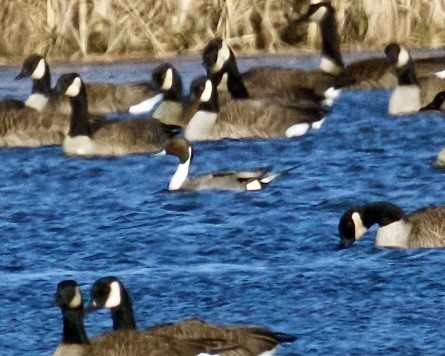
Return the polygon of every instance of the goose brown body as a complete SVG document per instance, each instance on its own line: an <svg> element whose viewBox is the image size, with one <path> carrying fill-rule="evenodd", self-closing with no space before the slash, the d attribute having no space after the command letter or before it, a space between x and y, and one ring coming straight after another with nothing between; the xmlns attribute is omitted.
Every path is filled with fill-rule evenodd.
<svg viewBox="0 0 445 356"><path fill-rule="evenodd" d="M98 115L127 111L132 106L154 95L157 91L152 82L144 82L123 83L87 83L86 86L90 113ZM33 80L33 87L31 96L27 100L26 104L40 111L50 111L56 113L71 114L71 106L68 98L62 95L55 93L51 88L51 75L49 65L44 57L36 54L32 54L25 59L21 71L16 79L31 77Z"/></svg>
<svg viewBox="0 0 445 356"><path fill-rule="evenodd" d="M214 353L219 347L219 355L224 356L238 356L259 355L265 352L272 350L281 342L291 342L296 339L291 335L273 332L264 328L244 326L209 324L197 319L190 319L178 322L153 326L140 331L145 335L153 335L173 338L179 340L186 342L191 342L195 340L207 340L215 346ZM127 291L120 280L113 276L98 279L93 285L91 291L91 304L94 309L101 308L110 308L113 321L114 330L118 330L124 328L135 328L133 312L131 304L131 300Z"/></svg>
<svg viewBox="0 0 445 356"><path fill-rule="evenodd" d="M227 138L234 139L262 138L271 139L298 136L305 133L314 124L321 121L328 112L319 106L305 108L277 103L267 99L236 99L230 100L220 108L218 102L218 92L211 81L202 76L193 81L191 91L196 93L195 97L201 97L201 105L189 122L184 132L185 137L190 141L218 140ZM303 131L292 129L301 127Z"/></svg>
<svg viewBox="0 0 445 356"><path fill-rule="evenodd" d="M59 283L55 297L57 303L60 307L62 313L63 325L62 341L56 349L53 356L162 356L168 355L179 356L195 356L211 350L215 353L224 350L232 349L226 345L223 349L218 348L218 341L215 342L198 338L191 340L184 340L166 335L151 333L143 333L136 330L117 330L97 336L93 338L89 339L86 334L83 320L84 316L83 301L82 295L76 282L71 280L67 280Z"/></svg>
<svg viewBox="0 0 445 356"><path fill-rule="evenodd" d="M80 77L77 73L69 73L61 76L58 81L57 86L58 91L65 94L70 97L72 107L72 111L69 131L63 142L62 146L65 154L70 155L93 156L118 156L130 154L145 153L156 153L161 151L168 140L176 131L154 119L148 120L144 119L114 120L98 122L92 125L88 122L89 115L87 110L88 104L86 96L86 88Z"/></svg>

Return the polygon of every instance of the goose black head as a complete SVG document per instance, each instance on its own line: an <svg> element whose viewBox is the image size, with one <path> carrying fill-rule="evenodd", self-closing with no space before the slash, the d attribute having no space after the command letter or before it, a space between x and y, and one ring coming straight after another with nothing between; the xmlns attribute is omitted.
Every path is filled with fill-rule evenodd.
<svg viewBox="0 0 445 356"><path fill-rule="evenodd" d="M48 66L44 57L40 55L36 54L32 54L25 59L21 70L19 74L15 78L15 80L19 80L23 78L30 78L38 80L44 77L48 70Z"/></svg>
<svg viewBox="0 0 445 356"><path fill-rule="evenodd" d="M358 214L354 209L350 209L344 213L341 217L339 221L338 228L339 233L341 242L339 243L344 247L348 247L354 243L356 239L355 229L355 225L353 217L352 218L353 214Z"/></svg>
<svg viewBox="0 0 445 356"><path fill-rule="evenodd" d="M166 91L169 90L176 85L180 84L182 90L182 84L181 79L179 73L173 65L169 63L163 63L155 68L152 73L152 79L155 84L158 88Z"/></svg>
<svg viewBox="0 0 445 356"><path fill-rule="evenodd" d="M84 86L83 82L79 74L75 73L67 73L61 75L58 79L57 83L55 87L55 92L59 94L68 96L69 97L74 97L78 96Z"/></svg>
<svg viewBox="0 0 445 356"><path fill-rule="evenodd" d="M405 48L396 43L390 43L385 47L384 52L389 63L394 66L398 68L402 67L408 64L412 61L409 51Z"/></svg>
<svg viewBox="0 0 445 356"><path fill-rule="evenodd" d="M226 66L230 59L234 57L232 50L229 47L221 38L216 38L211 40L210 40L204 49L202 56L203 60L203 64L208 74L218 73L224 70Z"/></svg>
<svg viewBox="0 0 445 356"><path fill-rule="evenodd" d="M327 14L334 11L330 1L312 0L306 13L297 20L298 22L303 21L315 22L317 23L321 22L325 19Z"/></svg>
<svg viewBox="0 0 445 356"><path fill-rule="evenodd" d="M83 307L83 299L78 284L73 280L64 280L57 285L57 290L55 294L55 303L63 309L77 309Z"/></svg>
<svg viewBox="0 0 445 356"><path fill-rule="evenodd" d="M117 277L109 276L98 279L93 285L91 289L91 300L89 305L88 310L92 310L104 308L113 308L117 307L121 304L122 298L122 290L123 288L122 284Z"/></svg>

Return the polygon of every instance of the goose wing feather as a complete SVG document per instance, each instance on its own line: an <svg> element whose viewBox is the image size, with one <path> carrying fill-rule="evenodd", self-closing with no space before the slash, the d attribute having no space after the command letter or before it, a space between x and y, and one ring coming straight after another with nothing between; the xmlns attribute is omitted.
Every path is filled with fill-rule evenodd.
<svg viewBox="0 0 445 356"><path fill-rule="evenodd" d="M410 247L445 247L445 207L437 207L435 208L427 208L421 209L409 214L407 218L411 225L410 235L408 241Z"/></svg>

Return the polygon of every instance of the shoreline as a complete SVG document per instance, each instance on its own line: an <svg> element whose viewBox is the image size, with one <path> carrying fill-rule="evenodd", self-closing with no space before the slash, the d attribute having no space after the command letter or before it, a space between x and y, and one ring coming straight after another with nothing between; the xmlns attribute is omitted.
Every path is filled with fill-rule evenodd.
<svg viewBox="0 0 445 356"><path fill-rule="evenodd" d="M171 53L163 55L151 56L147 53L139 52L115 55L99 54L95 54L80 58L72 58L61 56L47 58L51 63L60 65L69 64L80 64L103 65L122 63L149 63L164 62L180 60L194 60L201 57L201 52L178 53L180 54ZM296 57L300 58L311 57L309 58L320 56L320 50L311 48L291 48L280 51L270 52L258 50L252 51L234 51L237 58L242 59L265 57L270 58L275 57L279 58ZM342 54L345 59L351 58L357 58L369 56L383 56L383 49L373 47L364 49L354 48L342 50ZM430 55L442 51L445 59L445 46L434 47L410 48L411 53L415 56ZM15 57L0 57L0 67L20 67L25 58Z"/></svg>

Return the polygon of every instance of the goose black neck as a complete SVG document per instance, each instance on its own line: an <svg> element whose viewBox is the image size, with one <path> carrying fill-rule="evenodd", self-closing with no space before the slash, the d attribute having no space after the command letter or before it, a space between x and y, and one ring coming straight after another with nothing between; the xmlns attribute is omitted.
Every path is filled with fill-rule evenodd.
<svg viewBox="0 0 445 356"><path fill-rule="evenodd" d="M91 134L88 118L88 106L85 85L82 83L80 91L78 95L74 97L70 97L70 100L72 109L70 127L69 134L71 137L80 136L90 136Z"/></svg>
<svg viewBox="0 0 445 356"><path fill-rule="evenodd" d="M89 344L89 341L85 331L83 317L83 309L62 309L63 321L63 331L62 342L68 344Z"/></svg>
<svg viewBox="0 0 445 356"><path fill-rule="evenodd" d="M116 307L111 309L111 314L113 322L113 330L119 330L123 329L132 330L136 329L136 323L134 317L131 300L125 288L121 286L121 303Z"/></svg>
<svg viewBox="0 0 445 356"><path fill-rule="evenodd" d="M169 100L177 102L182 102L183 100L183 84L181 79L177 77L174 81L171 89L165 91L164 96L164 100Z"/></svg>
<svg viewBox="0 0 445 356"><path fill-rule="evenodd" d="M415 70L414 65L411 59L410 60L406 65L396 69L396 73L399 85L419 85L419 83L415 73Z"/></svg>
<svg viewBox="0 0 445 356"><path fill-rule="evenodd" d="M212 82L215 87L217 87L222 79L223 75L227 72L227 86L228 90L233 98L237 98L242 99L249 98L248 92L243 82L241 73L240 73L234 56L231 51L230 57L228 61L220 71L216 73L212 73L208 72L208 75Z"/></svg>
<svg viewBox="0 0 445 356"><path fill-rule="evenodd" d="M230 93L233 98L244 99L249 98L249 95L247 89L244 84L242 78L240 74L235 75L228 73L227 84L228 89Z"/></svg>
<svg viewBox="0 0 445 356"><path fill-rule="evenodd" d="M51 84L51 75L49 70L49 66L45 63L45 73L42 78L33 80L32 93L33 94L40 94L49 95L52 93Z"/></svg>
<svg viewBox="0 0 445 356"><path fill-rule="evenodd" d="M395 205L390 203L384 202L376 202L363 206L363 210L361 214L364 225L368 228L377 223L380 226L385 226L397 221L403 219L405 215L402 209Z"/></svg>
<svg viewBox="0 0 445 356"><path fill-rule="evenodd" d="M249 98L249 95L247 89L243 83L242 76L238 69L236 61L232 52L230 58L227 64L226 71L228 77L227 80L227 86L230 93L233 98Z"/></svg>
<svg viewBox="0 0 445 356"><path fill-rule="evenodd" d="M322 55L330 59L336 63L339 67L344 68L344 63L342 57L340 46L340 39L337 27L337 23L335 15L335 10L332 8L328 8L328 12L325 17L320 23L320 29L322 40Z"/></svg>

